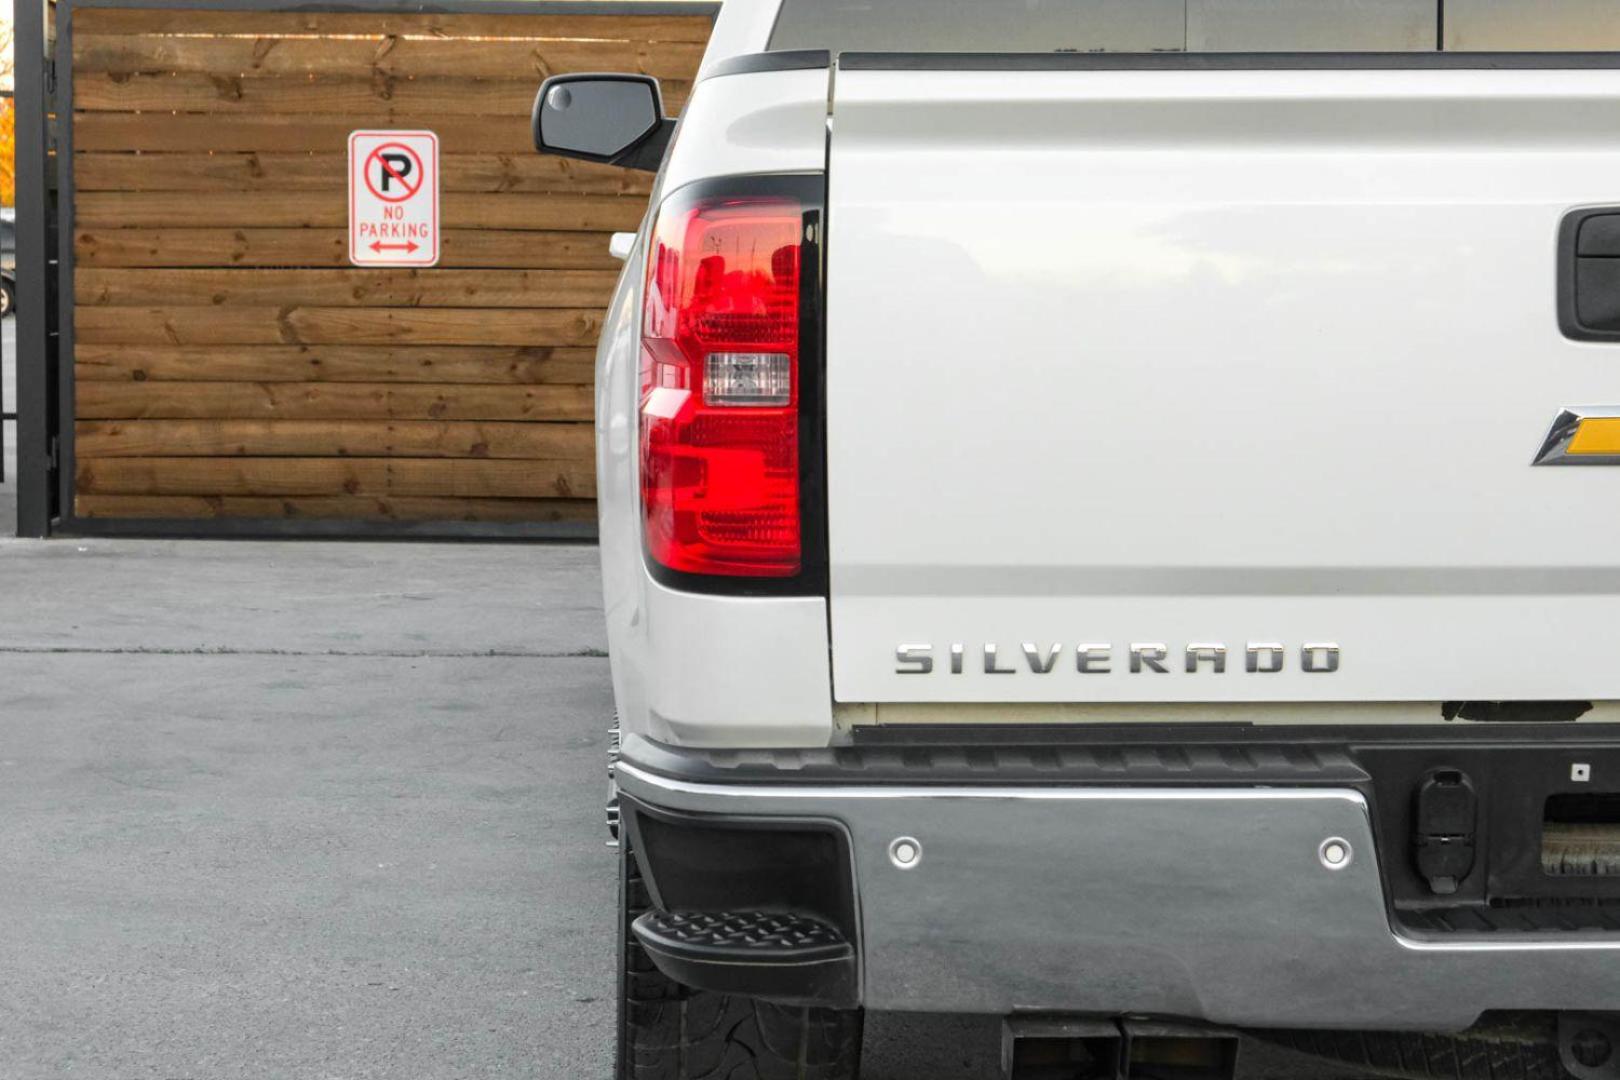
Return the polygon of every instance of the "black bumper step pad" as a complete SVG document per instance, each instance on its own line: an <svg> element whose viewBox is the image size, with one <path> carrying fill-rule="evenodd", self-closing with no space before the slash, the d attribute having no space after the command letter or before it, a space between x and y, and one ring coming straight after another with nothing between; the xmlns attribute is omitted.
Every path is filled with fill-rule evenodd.
<svg viewBox="0 0 1620 1080"><path fill-rule="evenodd" d="M641 915L632 925L633 932L659 969L672 980L697 989L762 998L784 1003L846 1008L856 1005L856 950L839 929L820 919L805 914L753 911L699 912L663 912L654 910Z"/></svg>

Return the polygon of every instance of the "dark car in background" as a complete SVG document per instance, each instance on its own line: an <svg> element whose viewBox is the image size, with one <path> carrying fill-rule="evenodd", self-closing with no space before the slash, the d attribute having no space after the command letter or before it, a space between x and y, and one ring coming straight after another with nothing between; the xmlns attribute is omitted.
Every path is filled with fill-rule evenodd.
<svg viewBox="0 0 1620 1080"><path fill-rule="evenodd" d="M16 230L14 209L7 208L0 211L0 317L11 315L15 310L16 264Z"/></svg>

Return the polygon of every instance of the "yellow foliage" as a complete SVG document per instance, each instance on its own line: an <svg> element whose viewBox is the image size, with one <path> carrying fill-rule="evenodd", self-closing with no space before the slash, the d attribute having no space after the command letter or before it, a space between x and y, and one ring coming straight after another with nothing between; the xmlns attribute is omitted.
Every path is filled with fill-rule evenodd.
<svg viewBox="0 0 1620 1080"><path fill-rule="evenodd" d="M10 207L15 205L15 111L14 101L10 98L0 99L0 206Z"/></svg>

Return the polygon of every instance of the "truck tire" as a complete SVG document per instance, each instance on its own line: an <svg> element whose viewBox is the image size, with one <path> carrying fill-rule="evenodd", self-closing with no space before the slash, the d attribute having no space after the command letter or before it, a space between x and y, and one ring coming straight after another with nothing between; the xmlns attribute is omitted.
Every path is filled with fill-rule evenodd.
<svg viewBox="0 0 1620 1080"><path fill-rule="evenodd" d="M779 1005L755 999L694 989L672 981L660 972L630 932L630 923L652 905L625 836L620 843L620 918L618 928L618 1028L616 1076L619 1080L856 1080L862 1032L861 1011Z"/></svg>
<svg viewBox="0 0 1620 1080"><path fill-rule="evenodd" d="M1487 1022L1459 1034L1335 1031L1257 1031L1248 1033L1257 1038L1305 1054L1346 1064L1371 1076L1455 1080L1571 1080L1560 1059L1555 1018L1535 1017L1504 1022Z"/></svg>
<svg viewBox="0 0 1620 1080"><path fill-rule="evenodd" d="M15 308L15 287L12 281L8 279L0 279L0 318L11 315Z"/></svg>

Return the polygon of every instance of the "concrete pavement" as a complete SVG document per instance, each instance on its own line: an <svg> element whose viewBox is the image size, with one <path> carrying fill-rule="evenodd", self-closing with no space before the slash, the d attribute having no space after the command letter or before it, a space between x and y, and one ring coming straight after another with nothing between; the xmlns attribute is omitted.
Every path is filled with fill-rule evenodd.
<svg viewBox="0 0 1620 1080"><path fill-rule="evenodd" d="M0 902L0 1076L298 1077L605 1076L611 966L603 963L613 877L599 822L608 695L590 549L11 541L0 545Z"/></svg>

